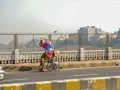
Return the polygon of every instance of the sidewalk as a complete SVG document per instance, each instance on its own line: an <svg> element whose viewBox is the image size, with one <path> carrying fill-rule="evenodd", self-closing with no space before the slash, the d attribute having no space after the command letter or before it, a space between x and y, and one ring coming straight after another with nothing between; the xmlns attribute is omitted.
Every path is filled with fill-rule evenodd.
<svg viewBox="0 0 120 90"><path fill-rule="evenodd" d="M67 62L63 62L59 63L61 64L63 69L66 68L80 68L93 67L99 67L112 66L120 66L120 60L95 60L91 61L79 61L73 62L75 61Z"/></svg>
<svg viewBox="0 0 120 90"><path fill-rule="evenodd" d="M94 60L92 61L72 61L64 62L60 62L60 65L61 69L72 68L81 68L96 67L100 67L115 66L120 66L120 60ZM8 64L2 65L0 65L4 68L2 69L8 72L24 71L35 70L37 70L39 65L39 63L30 63L32 64L28 63L26 64L12 64L6 65Z"/></svg>

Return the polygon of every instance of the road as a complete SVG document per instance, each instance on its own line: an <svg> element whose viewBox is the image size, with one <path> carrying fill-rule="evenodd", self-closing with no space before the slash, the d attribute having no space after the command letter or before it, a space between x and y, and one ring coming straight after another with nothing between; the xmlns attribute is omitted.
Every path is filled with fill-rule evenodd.
<svg viewBox="0 0 120 90"><path fill-rule="evenodd" d="M58 71L46 72L29 71L21 72L12 72L6 73L6 77L5 80L0 81L0 84L5 84L18 83L33 82L45 81L58 80L73 79L89 78L98 77L114 76L119 76L120 74L120 67L109 67L105 68L94 68L78 69L70 69Z"/></svg>

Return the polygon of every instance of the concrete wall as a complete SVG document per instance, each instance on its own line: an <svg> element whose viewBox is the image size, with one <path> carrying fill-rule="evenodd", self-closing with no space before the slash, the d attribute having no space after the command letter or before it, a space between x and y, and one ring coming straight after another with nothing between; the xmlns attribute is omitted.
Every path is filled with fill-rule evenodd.
<svg viewBox="0 0 120 90"><path fill-rule="evenodd" d="M74 79L64 80L48 81L36 82L17 84L1 85L0 86L0 90L120 90L120 76L116 76L112 77L102 77L96 78L80 79Z"/></svg>

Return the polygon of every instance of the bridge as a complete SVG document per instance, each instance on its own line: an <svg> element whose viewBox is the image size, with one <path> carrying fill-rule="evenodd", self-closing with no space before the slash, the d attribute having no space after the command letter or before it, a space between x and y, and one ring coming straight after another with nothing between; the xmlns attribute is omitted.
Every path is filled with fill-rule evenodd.
<svg viewBox="0 0 120 90"><path fill-rule="evenodd" d="M32 82L20 84L15 83L17 84L0 85L0 89L3 90L27 90L25 89L33 90L90 90L97 90L101 89L106 90L111 90L109 89L113 88L113 90L118 90L120 89L119 82L120 84L119 76L115 76L113 77L104 77L100 78L82 79L62 80L56 81ZM73 62L92 61L111 61L111 60L116 62L120 60L120 49L118 48L115 49L115 48L110 47L109 39L110 41L109 35L106 35L106 41L105 48L99 49L92 48L88 50L84 45L81 35L76 34L79 38L78 40L79 42L77 48L77 49L72 50L67 48L67 42L66 42L68 38L66 38L66 34L60 34L60 36L58 38L62 36L64 36L64 38L61 42L64 42L64 48L65 49L55 48L60 51L59 55L56 55L55 59L62 63L63 62ZM43 52L43 50L35 50L34 37L34 35L39 35L37 34L32 34L33 38L32 50L28 51L25 51L21 50L18 42L18 36L22 34L5 34L6 36L10 35L14 36L13 39L14 42L13 43L14 46L11 51L1 51L0 54L0 65L2 65L3 66L8 64L8 65L12 64L14 65L23 64L27 64L32 63L30 64L38 63L41 55ZM47 34L48 38L51 39L51 34ZM93 43L93 47L95 47L96 41L96 39ZM89 64L84 65L87 66L89 66ZM75 88L73 89L73 87L77 87ZM115 66L117 66L120 64L116 63L119 64ZM27 35L29 34L24 34ZM75 40L74 38L73 41ZM29 35L31 35L30 33ZM93 64L92 66L94 66ZM62 45L63 43L61 44ZM110 82L112 83L109 83Z"/></svg>
<svg viewBox="0 0 120 90"><path fill-rule="evenodd" d="M84 61L89 60L87 61L96 60L119 60L120 58L120 50L119 45L120 45L117 37L119 37L119 35L115 34L107 34L87 35L75 33L73 34L70 33L66 34L55 34L57 33L50 34L32 33L0 33L0 38L1 36L0 42L3 44L0 44L1 47L4 47L0 49L0 64L8 64L27 63L38 63L40 57L43 52L44 51L39 48L38 44L40 40L40 39L45 38L51 40L53 44L53 47L55 47L55 49L60 51L59 55L56 55L56 59L60 61L60 62L73 61ZM8 45L5 45L5 43L8 43ZM97 35L97 39L96 37ZM118 49L117 47L118 45ZM5 39L2 39L3 38Z"/></svg>

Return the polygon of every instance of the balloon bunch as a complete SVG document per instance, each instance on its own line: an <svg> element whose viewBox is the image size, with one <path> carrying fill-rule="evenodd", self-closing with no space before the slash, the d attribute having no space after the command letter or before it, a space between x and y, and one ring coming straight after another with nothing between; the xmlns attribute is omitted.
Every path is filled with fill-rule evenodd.
<svg viewBox="0 0 120 90"><path fill-rule="evenodd" d="M51 41L47 40L42 39L44 40L40 41L42 42L40 46L46 50L50 50L52 48Z"/></svg>

